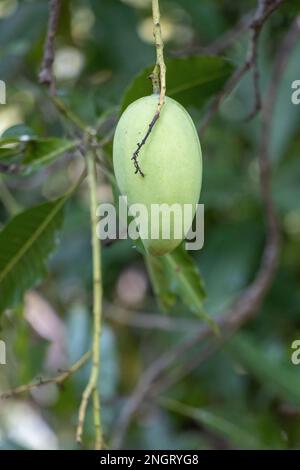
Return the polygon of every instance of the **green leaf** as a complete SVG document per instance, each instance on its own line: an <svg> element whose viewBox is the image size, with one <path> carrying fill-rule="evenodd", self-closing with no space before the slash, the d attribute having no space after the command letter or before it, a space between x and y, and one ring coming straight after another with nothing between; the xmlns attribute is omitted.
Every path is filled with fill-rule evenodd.
<svg viewBox="0 0 300 470"><path fill-rule="evenodd" d="M25 156L22 162L23 165L29 165L31 170L36 169L44 165L48 164L52 162L58 157L64 153L75 148L78 143L76 141L72 141L64 139L54 138L46 138L44 139L38 139L38 140L29 142L26 147L24 154Z"/></svg>
<svg viewBox="0 0 300 470"><path fill-rule="evenodd" d="M0 140L0 158L18 158L18 162L22 167L26 167L25 173L27 174L32 171L38 169L43 166L51 163L61 155L66 152L75 148L78 144L78 142L59 138L38 138L24 131L27 129L23 126L15 126L6 131Z"/></svg>
<svg viewBox="0 0 300 470"><path fill-rule="evenodd" d="M205 102L221 89L233 71L233 67L229 61L219 57L207 56L172 59L166 60L167 70L167 80L168 84L167 91L167 95L177 100L184 106L194 106L201 109ZM153 67L147 67L136 77L126 90L122 102L121 107L122 113L128 105L137 99L152 93L152 89L151 82L148 77L152 71Z"/></svg>
<svg viewBox="0 0 300 470"><path fill-rule="evenodd" d="M21 299L26 290L30 288L38 282L46 272L46 262L50 254L54 249L57 243L57 233L62 224L63 218L63 208L67 197L65 196L52 202L48 202L29 209L15 216L4 228L0 233L0 312L7 308L11 308L17 304Z"/></svg>
<svg viewBox="0 0 300 470"><path fill-rule="evenodd" d="M35 131L31 128L23 124L17 124L6 129L3 133L1 137L1 141L7 139L12 138L12 139L20 141L24 136L29 137L32 139L36 139L37 137Z"/></svg>
<svg viewBox="0 0 300 470"><path fill-rule="evenodd" d="M267 390L273 395L279 396L288 401L300 406L300 379L299 370L294 366L289 358L285 358L285 361L280 361L273 354L269 354L265 345L260 345L253 341L249 335L239 333L228 343L227 347L229 351L238 362L250 373L256 377Z"/></svg>
<svg viewBox="0 0 300 470"><path fill-rule="evenodd" d="M273 443L265 442L264 436L261 435L261 432L259 420L239 420L235 418L220 415L211 410L195 408L181 403L175 400L167 399L164 398L160 400L162 405L171 410L196 421L203 425L215 433L221 435L240 448L251 449L284 448L284 442L279 440L277 436Z"/></svg>
<svg viewBox="0 0 300 470"><path fill-rule="evenodd" d="M192 259L181 244L178 248L171 253L160 257L147 256L147 265L155 294L157 295L160 303L164 310L169 310L177 298L192 312L206 322L217 332L217 326L210 316L204 311L203 304L206 296L201 276L197 268Z"/></svg>

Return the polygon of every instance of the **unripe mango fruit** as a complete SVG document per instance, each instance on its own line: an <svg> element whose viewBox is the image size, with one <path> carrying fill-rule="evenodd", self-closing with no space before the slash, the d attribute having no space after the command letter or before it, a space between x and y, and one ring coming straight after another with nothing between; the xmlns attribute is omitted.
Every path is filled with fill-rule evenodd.
<svg viewBox="0 0 300 470"><path fill-rule="evenodd" d="M190 215L184 222L184 226L189 228L191 226L200 194L202 178L202 154L197 131L189 114L179 103L166 96L159 118L155 124L145 144L141 148L137 159L144 176L135 172L134 163L132 157L139 143L145 136L156 111L158 103L158 95L151 95L137 100L130 105L121 116L116 129L113 145L113 160L115 175L121 194L127 197L128 205L139 203L145 205L149 214L149 233L155 217L150 218L152 204L166 204L170 207L175 203L183 209L184 204L192 205ZM151 239L151 232L148 238L141 236L144 245L150 254L159 256L168 253L179 245L187 231L178 239L172 227L174 220L171 216L171 225L170 236L166 240L160 226L158 239Z"/></svg>

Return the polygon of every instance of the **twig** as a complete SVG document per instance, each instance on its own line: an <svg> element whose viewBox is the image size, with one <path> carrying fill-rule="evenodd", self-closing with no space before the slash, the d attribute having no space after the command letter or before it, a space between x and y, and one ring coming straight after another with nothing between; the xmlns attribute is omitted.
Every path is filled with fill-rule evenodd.
<svg viewBox="0 0 300 470"><path fill-rule="evenodd" d="M81 119L81 118L65 105L63 101L56 95L51 95L51 99L53 103L59 112L75 125L80 131L85 132L87 128L87 126Z"/></svg>
<svg viewBox="0 0 300 470"><path fill-rule="evenodd" d="M156 64L149 78L152 80L153 90L155 94L159 94L159 98L157 108L154 116L149 125L146 133L143 139L137 145L137 147L131 158L133 161L135 169L135 174L139 173L143 177L145 176L141 169L138 161L138 157L141 149L145 144L151 133L153 128L160 116L161 109L164 104L166 92L166 68L163 51L164 47L161 30L160 19L159 0L152 0L153 31L155 41L156 53Z"/></svg>
<svg viewBox="0 0 300 470"><path fill-rule="evenodd" d="M64 371L58 375L54 377L47 379L42 379L40 378L37 382L28 384L22 385L6 392L0 395L0 399L7 399L25 393L27 393L37 388L51 384L61 385L61 384L75 373L82 367L85 365L91 356L91 352L88 351L76 362L67 370Z"/></svg>
<svg viewBox="0 0 300 470"><path fill-rule="evenodd" d="M251 34L250 45L249 45L247 62L252 68L252 77L254 93L254 104L253 109L244 120L247 121L251 120L261 109L261 103L260 86L259 82L260 78L258 63L258 41L262 27L263 23L257 23L258 20L263 17L268 4L268 0L259 0L257 9L254 15L254 18L250 26Z"/></svg>
<svg viewBox="0 0 300 470"><path fill-rule="evenodd" d="M102 305L102 290L101 267L101 246L97 236L96 228L97 226L97 219L96 215L97 209L97 197L96 164L94 155L91 151L87 156L89 182L90 186L90 201L91 223L91 238L93 258L93 317L94 321L93 330L93 343L92 350L93 358L91 371L89 381L83 393L82 399L79 410L77 431L76 434L76 439L78 443L82 442L83 429L88 402L92 394L93 400L94 422L96 438L95 443L95 449L100 450L103 446L102 429L100 411L100 402L98 392L99 373L100 363L100 345L101 327Z"/></svg>
<svg viewBox="0 0 300 470"><path fill-rule="evenodd" d="M173 318L152 313L144 313L128 310L118 305L107 303L105 309L107 319L117 323L141 329L151 329L169 332L193 332L198 325L198 320L178 318Z"/></svg>
<svg viewBox="0 0 300 470"><path fill-rule="evenodd" d="M220 93L213 100L209 109L204 117L199 130L200 135L203 135L208 126L212 118L218 110L224 99L228 96L243 77L249 70L253 69L253 76L255 96L255 104L253 109L249 115L245 118L248 120L253 117L257 113L261 106L261 100L259 86L259 74L257 62L257 46L260 33L265 23L269 17L285 0L257 0L259 1L257 9L249 26L252 32L246 59L244 63L238 68Z"/></svg>
<svg viewBox="0 0 300 470"><path fill-rule="evenodd" d="M244 120L248 121L252 119L260 110L262 101L260 91L260 77L258 65L258 43L261 31L264 24L273 11L277 8L282 4L284 0L277 0L273 1L267 0L258 0L258 5L252 21L250 25L251 34L250 45L249 45L247 62L251 65L252 70L252 74L254 94L254 104L253 109Z"/></svg>
<svg viewBox="0 0 300 470"><path fill-rule="evenodd" d="M49 86L50 92L54 96L56 92L55 79L53 71L53 65L55 53L54 42L58 24L61 0L49 0L49 15L48 28L47 35L44 48L44 52L42 64L39 75L39 79L40 83Z"/></svg>
<svg viewBox="0 0 300 470"><path fill-rule="evenodd" d="M21 167L17 164L13 163L8 164L1 162L0 163L0 173L9 174L17 174L21 171Z"/></svg>
<svg viewBox="0 0 300 470"><path fill-rule="evenodd" d="M266 222L267 237L260 265L254 280L235 302L229 310L218 317L216 321L220 328L222 335L219 340L214 338L214 343L204 349L198 359L194 361L194 367L206 360L216 349L223 342L233 335L238 329L254 316L265 297L272 282L276 270L279 252L279 230L276 216L271 196L271 171L269 154L270 142L271 119L278 88L289 55L297 40L300 33L300 16L294 22L283 42L276 59L272 76L277 78L271 82L266 99L262 108L262 118L261 139L258 158L259 162L261 192ZM202 326L193 336L189 337L157 359L143 374L134 392L125 405L116 426L116 431L113 437L113 448L119 448L122 443L125 433L134 415L149 393L152 393L159 379L171 366L184 357L186 353L202 341L211 335L211 329L207 326ZM174 383L174 378L169 381L162 382L164 388ZM177 377L175 375L175 381L183 375L185 375L184 370L185 364Z"/></svg>

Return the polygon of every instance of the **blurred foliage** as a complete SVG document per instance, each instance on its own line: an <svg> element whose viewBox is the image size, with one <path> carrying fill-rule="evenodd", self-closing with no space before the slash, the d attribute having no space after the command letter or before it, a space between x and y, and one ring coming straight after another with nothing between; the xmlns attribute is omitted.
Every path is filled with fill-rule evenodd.
<svg viewBox="0 0 300 470"><path fill-rule="evenodd" d="M47 0L1 0L0 5L0 79L7 83L7 104L0 107L0 158L4 163L13 157L25 167L24 174L0 178L0 239L12 248L0 254L1 273L3 261L14 268L6 279L0 276L0 305L18 301L28 287L37 286L25 296L25 302L5 312L0 319L0 337L7 345L7 366L0 365L0 387L2 391L39 377L53 375L79 358L90 345L92 288L87 184L83 183L64 206L64 223L58 248L51 258L47 275L36 285L44 270L44 263L56 240L56 231L62 220L53 220L51 216L61 197L79 178L84 168L83 159L73 148L78 135L67 121L61 118L37 80L48 17ZM292 105L290 97L291 81L300 78L299 44L290 59L281 84L272 123L273 195L280 218L282 249L279 268L273 285L256 318L200 367L166 391L161 399L148 403L135 419L126 436L124 447L149 449L300 448L299 367L291 364L291 343L300 337L300 226L299 107ZM260 199L256 158L259 133L259 116L247 124L243 119L252 107L254 97L251 77L247 74L228 98L207 130L203 141L204 175L201 202L205 204L205 242L202 251L189 255L181 284L172 283L168 262L159 260L154 267L158 276L153 287L139 248L126 239L103 247L105 325L102 340L102 379L99 385L103 396L104 427L109 440L126 396L131 392L147 364L180 341L186 333L137 328L120 323L111 315L116 305L126 309L132 320L142 312L161 315L153 292L159 290L160 302L171 309L171 318L196 319L195 298L200 310L214 314L221 313L253 278L259 263L264 241L264 222ZM151 6L149 0L64 0L57 42L55 66L59 95L70 108L91 125L98 125L101 137L106 137L111 130L102 127L103 114L115 117L123 105L144 93L150 93L150 86L145 78L155 59L150 18ZM256 6L254 1L237 2L210 0L161 0L170 83L194 83L185 94L175 97L189 109L197 126L212 97L235 67L243 62L249 37L247 32L227 50L225 58L175 59L178 52L210 44ZM88 376L88 365L60 388L53 385L6 402L0 413L0 448L75 448L74 435L79 401ZM263 94L272 76L272 64L278 45L298 9L296 0L291 0L266 23L260 42L259 56ZM111 203L113 194L109 180L99 173L99 200ZM27 211L35 211L36 224L46 220L43 244L37 236ZM33 247L29 257L13 263L7 260L28 243ZM89 414L87 434L92 443L92 420ZM110 137L105 147L110 165L111 143ZM198 269L202 273L206 299L201 279L194 277ZM186 271L189 277L187 292L183 287ZM24 210L11 221L10 212ZM178 252L169 260L169 264L182 255Z"/></svg>

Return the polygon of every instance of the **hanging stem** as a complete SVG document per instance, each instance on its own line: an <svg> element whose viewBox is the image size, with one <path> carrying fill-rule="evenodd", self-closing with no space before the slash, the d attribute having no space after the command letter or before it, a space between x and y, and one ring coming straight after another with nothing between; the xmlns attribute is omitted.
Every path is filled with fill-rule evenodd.
<svg viewBox="0 0 300 470"><path fill-rule="evenodd" d="M155 41L156 53L156 64L153 71L151 76L153 87L153 93L160 93L157 111L158 115L163 105L166 93L166 66L164 60L164 46L162 36L160 21L160 17L159 0L152 0L153 31Z"/></svg>
<svg viewBox="0 0 300 470"><path fill-rule="evenodd" d="M145 176L139 164L138 159L140 149L144 146L152 131L154 126L159 118L162 107L165 101L166 91L166 66L164 60L164 52L163 54L164 46L162 36L160 21L160 17L159 0L152 0L153 31L155 41L156 53L156 64L149 78L151 79L153 88L153 93L159 94L159 98L157 108L154 116L148 127L147 131L144 137L137 145L137 147L131 158L135 168L135 173L139 173L143 177Z"/></svg>
<svg viewBox="0 0 300 470"><path fill-rule="evenodd" d="M90 191L91 237L93 264L93 334L92 357L92 366L89 381L83 393L81 404L79 410L78 424L76 438L78 443L82 442L83 427L85 419L88 402L92 394L93 397L93 409L95 432L96 436L95 443L95 449L100 451L103 447L102 426L101 422L100 405L100 401L98 389L100 362L100 344L101 328L102 306L102 289L101 266L101 244L97 237L96 229L97 223L96 211L97 209L97 195L96 164L93 152L89 152L87 159L88 174Z"/></svg>

